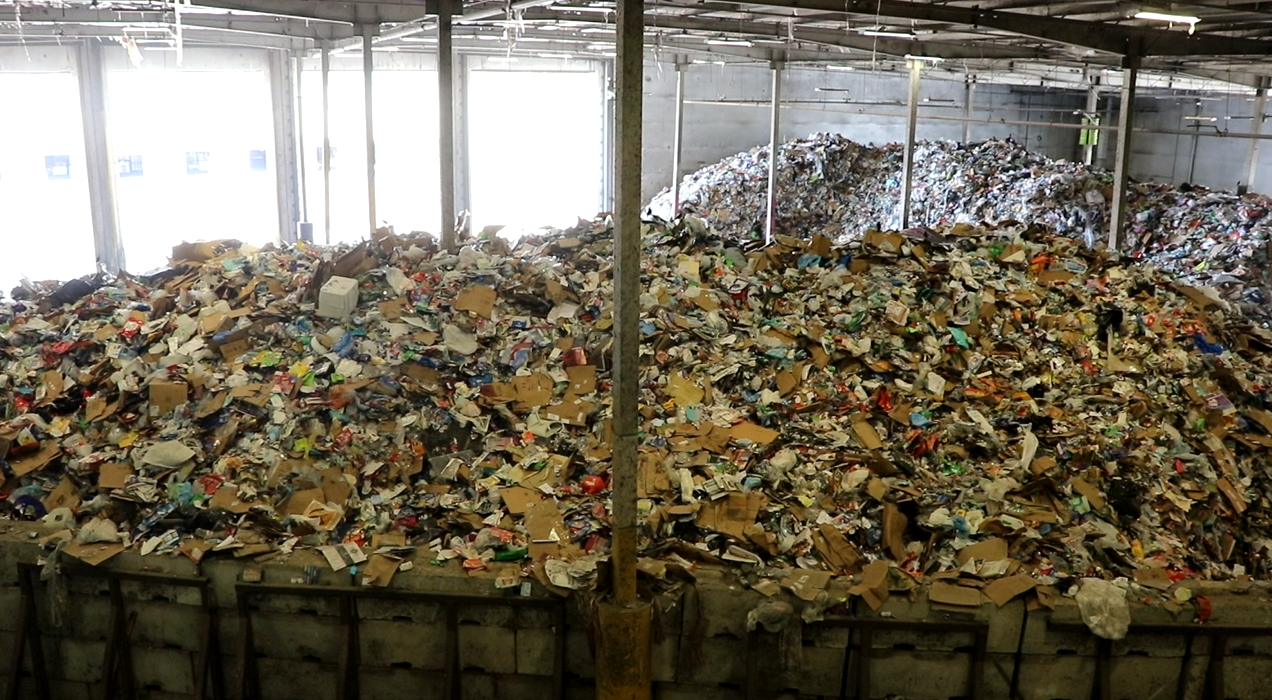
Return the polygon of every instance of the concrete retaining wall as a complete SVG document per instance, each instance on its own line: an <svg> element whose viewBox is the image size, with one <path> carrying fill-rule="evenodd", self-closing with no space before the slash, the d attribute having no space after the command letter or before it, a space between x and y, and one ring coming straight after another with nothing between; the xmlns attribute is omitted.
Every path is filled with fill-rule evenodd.
<svg viewBox="0 0 1272 700"><path fill-rule="evenodd" d="M677 599L657 599L659 638L652 651L656 698L663 700L739 700L753 698L838 697L849 630L804 625L801 668L781 670L775 634L748 639L744 618L762 596L741 586L731 571L702 569L694 592ZM555 636L551 610L509 607L489 578L431 566L422 558L414 569L397 575L393 587L442 594L489 595L491 604L464 605L459 614L458 648L464 700L530 700L551 696ZM1090 634L1050 630L1048 621L1078 621L1076 607L1065 603L1055 611L1027 611L1022 600L958 614L932 610L922 594L912 600L895 594L878 614L900 620L980 619L988 622L985 677L987 699L1008 698L1012 674L1017 672L1023 700L1089 700L1095 668L1096 641ZM336 599L288 595L253 597L254 648L263 696L272 700L334 700L338 694L343 627ZM360 697L382 700L445 696L446 625L440 604L359 599ZM165 700L192 697L200 615L197 589L124 581L120 586L133 621L131 645L139 697ZM104 578L69 578L69 601L61 627L53 627L47 593L38 594L43 643L54 697L75 700L100 698L111 605ZM958 698L966 696L972 634L883 631L874 634L870 697L894 694L913 700ZM208 559L200 568L182 557L139 557L129 551L106 564L115 569L209 577L218 608L218 633L228 697L238 697L241 640L234 588L248 564L230 559ZM1133 635L1113 645L1112 677L1115 699L1171 698L1187 651L1181 635ZM0 522L0 681L8 681L19 600L17 563L35 561L39 549L27 539L27 524ZM1272 667L1272 638L1232 638L1227 645L1226 698L1271 698L1272 690L1263 678ZM1272 625L1268 587L1248 584L1244 593L1222 586L1199 589L1213 602L1215 624ZM594 670L582 616L570 600L566 651L567 697L592 699ZM1196 637L1187 666L1187 698L1201 698L1209 646L1205 637ZM317 559L298 552L285 562L263 565L264 583L287 584ZM1159 607L1134 606L1136 623L1187 623L1192 609L1173 615ZM350 585L349 577L324 568L319 585ZM30 677L22 679L20 698L35 697Z"/></svg>

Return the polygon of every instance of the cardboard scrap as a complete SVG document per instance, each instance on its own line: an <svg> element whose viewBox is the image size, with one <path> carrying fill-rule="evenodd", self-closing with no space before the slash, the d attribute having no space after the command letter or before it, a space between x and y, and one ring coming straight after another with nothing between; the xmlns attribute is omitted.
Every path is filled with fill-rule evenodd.
<svg viewBox="0 0 1272 700"><path fill-rule="evenodd" d="M388 587L402 562L396 559L379 554L371 554L366 564L359 568L363 586L380 587Z"/></svg>
<svg viewBox="0 0 1272 700"><path fill-rule="evenodd" d="M909 520L899 509L895 503L885 501L882 525L883 540L896 562L903 562L906 558L906 547L904 535Z"/></svg>
<svg viewBox="0 0 1272 700"><path fill-rule="evenodd" d="M780 435L778 431L770 429L748 421L743 421L731 427L729 434L731 438L738 441L746 440L753 444L764 445L770 443Z"/></svg>
<svg viewBox="0 0 1272 700"><path fill-rule="evenodd" d="M151 382L149 386L149 399L150 413L152 417L164 415L185 404L188 399L189 386L185 382L157 379Z"/></svg>
<svg viewBox="0 0 1272 700"><path fill-rule="evenodd" d="M40 449L36 452L11 461L9 465L15 476L20 477L41 469L47 466L60 456L61 449L56 441L49 441L41 444Z"/></svg>
<svg viewBox="0 0 1272 700"><path fill-rule="evenodd" d="M839 530L829 523L824 523L811 531L814 546L826 564L840 574L848 574L861 558L860 553L854 544L849 541Z"/></svg>
<svg viewBox="0 0 1272 700"><path fill-rule="evenodd" d="M1008 558L1008 542L1002 538L991 538L963 548L956 553L956 560L960 566L973 559L990 562L1002 560Z"/></svg>
<svg viewBox="0 0 1272 700"><path fill-rule="evenodd" d="M866 449L872 451L882 449L882 440L879 434L876 430L868 421L862 420L854 423L852 427L862 445Z"/></svg>
<svg viewBox="0 0 1272 700"><path fill-rule="evenodd" d="M595 365L575 365L566 368L566 373L569 379L569 393L581 396L596 391L596 379L597 369Z"/></svg>
<svg viewBox="0 0 1272 700"><path fill-rule="evenodd" d="M1038 582L1027 574L1016 574L1016 575L1000 578L994 581L984 588L984 592L999 608L1011 600L1035 588Z"/></svg>
<svg viewBox="0 0 1272 700"><path fill-rule="evenodd" d="M935 582L929 589L929 600L934 603L962 607L979 607L981 603L981 593L979 589L942 582Z"/></svg>
<svg viewBox="0 0 1272 700"><path fill-rule="evenodd" d="M42 503L47 511L52 511L58 508L65 507L73 510L82 500L78 494L78 488L69 478L64 476L57 486L43 499Z"/></svg>
<svg viewBox="0 0 1272 700"><path fill-rule="evenodd" d="M848 594L862 597L873 610L878 610L888 598L889 594L888 576L891 565L886 561L881 559L872 562L865 567L858 583L849 589Z"/></svg>
<svg viewBox="0 0 1272 700"><path fill-rule="evenodd" d="M510 514L524 514L531 508L543 501L544 496L540 491L519 486L501 487L498 492L503 501L506 508Z"/></svg>
<svg viewBox="0 0 1272 700"><path fill-rule="evenodd" d="M105 463L99 468L98 483L98 487L102 490L122 488L126 485L127 479L134 474L133 466L123 463Z"/></svg>
<svg viewBox="0 0 1272 700"><path fill-rule="evenodd" d="M705 503L698 513L696 520L699 527L729 535L738 540L746 540L745 528L749 525L754 524L760 511L767 502L767 498L758 492L752 491L747 493L731 492L726 497Z"/></svg>
<svg viewBox="0 0 1272 700"><path fill-rule="evenodd" d="M795 569L782 581L781 586L787 588L798 597L806 601L813 601L821 591L825 589L832 577L832 572Z"/></svg>
<svg viewBox="0 0 1272 700"><path fill-rule="evenodd" d="M485 318L491 318L494 305L497 299L497 294L494 288L482 285L472 285L461 290L453 305L454 309L462 311L470 311Z"/></svg>
<svg viewBox="0 0 1272 700"><path fill-rule="evenodd" d="M78 559L91 566L98 566L124 551L125 547L123 543L100 543L84 544L77 541L72 541L63 549L63 553Z"/></svg>

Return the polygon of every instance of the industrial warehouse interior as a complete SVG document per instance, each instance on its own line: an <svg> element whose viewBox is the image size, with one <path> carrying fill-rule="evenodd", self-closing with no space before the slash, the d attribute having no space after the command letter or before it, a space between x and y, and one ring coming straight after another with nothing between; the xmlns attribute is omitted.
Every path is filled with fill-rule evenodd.
<svg viewBox="0 0 1272 700"><path fill-rule="evenodd" d="M483 700L1148 700L1272 699L1272 210L1267 93L1272 84L1272 9L1266 3L989 0L0 0L0 699Z"/></svg>

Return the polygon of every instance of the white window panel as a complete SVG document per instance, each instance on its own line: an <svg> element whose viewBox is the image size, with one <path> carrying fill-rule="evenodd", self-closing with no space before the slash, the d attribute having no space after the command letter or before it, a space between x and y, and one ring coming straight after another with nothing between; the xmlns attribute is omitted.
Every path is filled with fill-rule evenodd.
<svg viewBox="0 0 1272 700"><path fill-rule="evenodd" d="M0 72L0 193L0 288L6 295L24 277L34 280L64 280L94 273L96 259L87 184L78 85L70 67L74 54L67 52L52 57L33 49L33 56L0 61L6 71L16 68L63 67L57 72Z"/></svg>

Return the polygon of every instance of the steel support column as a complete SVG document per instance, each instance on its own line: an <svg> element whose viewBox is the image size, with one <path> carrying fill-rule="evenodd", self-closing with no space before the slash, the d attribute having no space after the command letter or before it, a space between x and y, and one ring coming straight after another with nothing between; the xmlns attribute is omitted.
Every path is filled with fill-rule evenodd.
<svg viewBox="0 0 1272 700"><path fill-rule="evenodd" d="M1084 122L1088 120L1099 121L1098 106L1098 85L1096 77L1088 89L1083 117ZM1090 166L1093 164L1096 145L1098 141L1099 130L1089 131L1084 130L1078 133L1088 136L1087 143L1082 144L1084 165Z"/></svg>
<svg viewBox="0 0 1272 700"><path fill-rule="evenodd" d="M911 59L907 61L909 72L908 110L903 164L900 220L902 229L910 228L910 213L911 193L918 104L922 65L921 61Z"/></svg>
<svg viewBox="0 0 1272 700"><path fill-rule="evenodd" d="M278 206L279 240L294 243L297 233L297 224L301 220L300 187L297 179L298 171L296 144L297 121L296 106L296 81L289 54L279 51L269 53L269 72L274 123L274 165Z"/></svg>
<svg viewBox="0 0 1272 700"><path fill-rule="evenodd" d="M370 229L368 233L374 233L378 226L376 203L374 118L373 84L374 66L373 37L378 27L364 24L361 31L362 35L365 123L368 212Z"/></svg>
<svg viewBox="0 0 1272 700"><path fill-rule="evenodd" d="M770 143L768 183L765 225L765 245L772 243L776 230L776 214L778 155L780 145L780 133L781 75L783 68L782 62L774 61L771 65L771 76L772 82L771 97Z"/></svg>
<svg viewBox="0 0 1272 700"><path fill-rule="evenodd" d="M964 145L971 142L971 131L973 108L976 84L974 76L968 76L965 82L964 109L964 113L963 140Z"/></svg>
<svg viewBox="0 0 1272 700"><path fill-rule="evenodd" d="M324 43L321 50L322 115L322 143L321 162L323 174L324 206L324 243L330 246L332 229L331 208L331 168L329 80L330 76L330 50L328 45Z"/></svg>
<svg viewBox="0 0 1272 700"><path fill-rule="evenodd" d="M1120 250L1124 235L1123 230L1127 215L1127 192L1131 151L1131 138L1134 125L1134 106L1137 76L1140 62L1137 56L1126 56L1123 60L1123 72L1121 94L1118 117L1118 127L1114 174L1114 185L1108 242L1109 251Z"/></svg>
<svg viewBox="0 0 1272 700"><path fill-rule="evenodd" d="M125 252L122 244L115 191L115 166L106 132L105 72L103 67L101 43L95 39L87 39L78 48L78 72L88 186L96 258L99 268L117 273L125 269Z"/></svg>
<svg viewBox="0 0 1272 700"><path fill-rule="evenodd" d="M1263 77L1264 87L1260 87L1256 91L1252 124L1252 131L1256 134L1261 134L1263 123L1266 117L1266 97L1267 89L1266 84L1269 78ZM1261 139L1252 139L1248 153L1245 166L1245 183L1252 191L1255 186L1258 166L1259 151Z"/></svg>
<svg viewBox="0 0 1272 700"><path fill-rule="evenodd" d="M304 136L304 109L303 92L304 52L298 50L293 52L295 99L296 126L295 130L297 154L297 165L299 184L300 221L305 225L301 228L306 229L312 243L312 228L309 222L309 202L306 143ZM300 237L299 230L296 237Z"/></svg>
<svg viewBox="0 0 1272 700"><path fill-rule="evenodd" d="M441 238L443 249L454 250L456 214L455 206L454 73L454 58L452 40L452 0L440 0L438 20L438 56L437 61L439 97L439 150L441 205Z"/></svg>
<svg viewBox="0 0 1272 700"><path fill-rule="evenodd" d="M673 154L672 163L672 178L673 204L672 217L677 218L680 213L681 164L683 141L683 120L685 75L688 65L678 58L675 63L676 79L676 92L674 118Z"/></svg>

